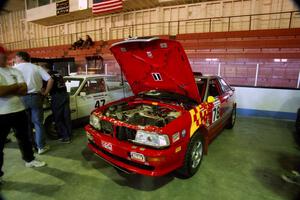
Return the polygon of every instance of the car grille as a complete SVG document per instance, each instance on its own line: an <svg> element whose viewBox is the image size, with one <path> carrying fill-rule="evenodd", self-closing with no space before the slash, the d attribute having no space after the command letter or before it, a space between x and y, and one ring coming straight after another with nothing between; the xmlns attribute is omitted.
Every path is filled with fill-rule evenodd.
<svg viewBox="0 0 300 200"><path fill-rule="evenodd" d="M119 126L117 127L116 128L116 136L119 140L126 141L134 140L136 135L137 130L133 129L127 127Z"/></svg>
<svg viewBox="0 0 300 200"><path fill-rule="evenodd" d="M127 128L129 127L119 126L115 126L116 128L116 137L118 140L125 141L130 141L135 139L136 133L137 132L135 129ZM104 134L108 134L113 136L114 130L114 125L110 122L108 121L102 120L100 121L101 127L101 132Z"/></svg>
<svg viewBox="0 0 300 200"><path fill-rule="evenodd" d="M113 132L114 126L112 125L113 124L107 121L102 120L100 123L101 123L101 131L106 134L113 134Z"/></svg>

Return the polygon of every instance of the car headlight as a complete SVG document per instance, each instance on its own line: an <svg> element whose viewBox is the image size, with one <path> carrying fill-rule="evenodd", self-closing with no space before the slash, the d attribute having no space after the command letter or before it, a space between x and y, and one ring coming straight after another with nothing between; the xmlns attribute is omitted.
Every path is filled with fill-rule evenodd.
<svg viewBox="0 0 300 200"><path fill-rule="evenodd" d="M166 147L170 145L169 138L167 135L159 134L153 132L149 132L141 130L138 130L136 134L135 139L132 141L139 144L142 144L150 146L157 148Z"/></svg>
<svg viewBox="0 0 300 200"><path fill-rule="evenodd" d="M100 121L99 117L93 114L91 114L90 117L90 125L92 125L95 129L100 130L101 128Z"/></svg>

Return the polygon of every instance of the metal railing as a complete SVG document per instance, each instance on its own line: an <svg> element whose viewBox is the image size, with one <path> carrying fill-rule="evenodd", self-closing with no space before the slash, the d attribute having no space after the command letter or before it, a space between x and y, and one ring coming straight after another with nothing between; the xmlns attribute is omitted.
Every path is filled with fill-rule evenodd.
<svg viewBox="0 0 300 200"><path fill-rule="evenodd" d="M5 45L9 50L20 49L24 49L40 47L47 47L51 46L72 44L74 42L80 37L84 38L86 35L90 35L95 41L127 38L129 36L140 36L163 35L173 35L191 33L216 32L237 31L269 29L281 29L300 28L300 11L292 11L288 12L282 12L258 14L233 16L217 17L192 19L176 21L158 22L111 27L106 32L103 28L69 34L47 37L7 43Z"/></svg>

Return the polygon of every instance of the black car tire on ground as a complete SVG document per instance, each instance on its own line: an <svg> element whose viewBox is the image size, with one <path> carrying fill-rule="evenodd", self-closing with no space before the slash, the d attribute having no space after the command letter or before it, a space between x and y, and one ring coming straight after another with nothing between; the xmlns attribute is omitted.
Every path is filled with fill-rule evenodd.
<svg viewBox="0 0 300 200"><path fill-rule="evenodd" d="M228 122L226 126L227 129L232 129L234 126L236 119L236 106L234 106L230 117L228 120Z"/></svg>
<svg viewBox="0 0 300 200"><path fill-rule="evenodd" d="M188 146L183 166L179 170L178 168L177 172L184 177L181 178L189 178L191 177L198 171L199 167L201 164L204 154L204 140L202 135L198 132L196 132L193 136Z"/></svg>

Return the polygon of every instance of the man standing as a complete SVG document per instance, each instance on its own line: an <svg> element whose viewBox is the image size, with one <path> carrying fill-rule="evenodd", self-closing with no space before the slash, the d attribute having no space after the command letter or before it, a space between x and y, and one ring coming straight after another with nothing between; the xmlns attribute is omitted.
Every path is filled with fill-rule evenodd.
<svg viewBox="0 0 300 200"><path fill-rule="evenodd" d="M70 100L69 95L66 88L65 82L62 76L59 72L51 70L45 67L45 69L49 73L51 77L54 81L53 85L50 91L51 99L51 104L52 112L54 116L54 120L59 132L60 137L60 141L63 143L70 143L71 141L72 134L71 123L71 114L69 104L70 106Z"/></svg>
<svg viewBox="0 0 300 200"><path fill-rule="evenodd" d="M3 163L3 153L5 142L11 128L15 129L16 138L17 138L22 157L25 162L25 167L40 167L45 166L45 162L37 161L34 157L31 143L27 131L28 129L27 116L25 112L25 108L19 96L26 94L27 90L27 86L21 74L18 70L11 68L6 67L6 57L4 49L0 45L0 111L0 174L0 182L1 184L3 173L2 169Z"/></svg>
<svg viewBox="0 0 300 200"><path fill-rule="evenodd" d="M34 124L35 132L35 142L37 146L38 150L38 154L42 154L49 150L49 146L45 144L45 132L43 124L43 97L48 94L53 84L53 80L47 72L41 67L30 63L30 55L26 52L17 52L15 59L16 64L15 68L21 71L27 85L27 93L22 99L25 106L28 112L31 117L31 121L29 125L32 123ZM47 86L44 92L40 91L42 90L43 80L47 82ZM30 129L31 133L32 131L31 127ZM29 134L32 135L32 133Z"/></svg>

